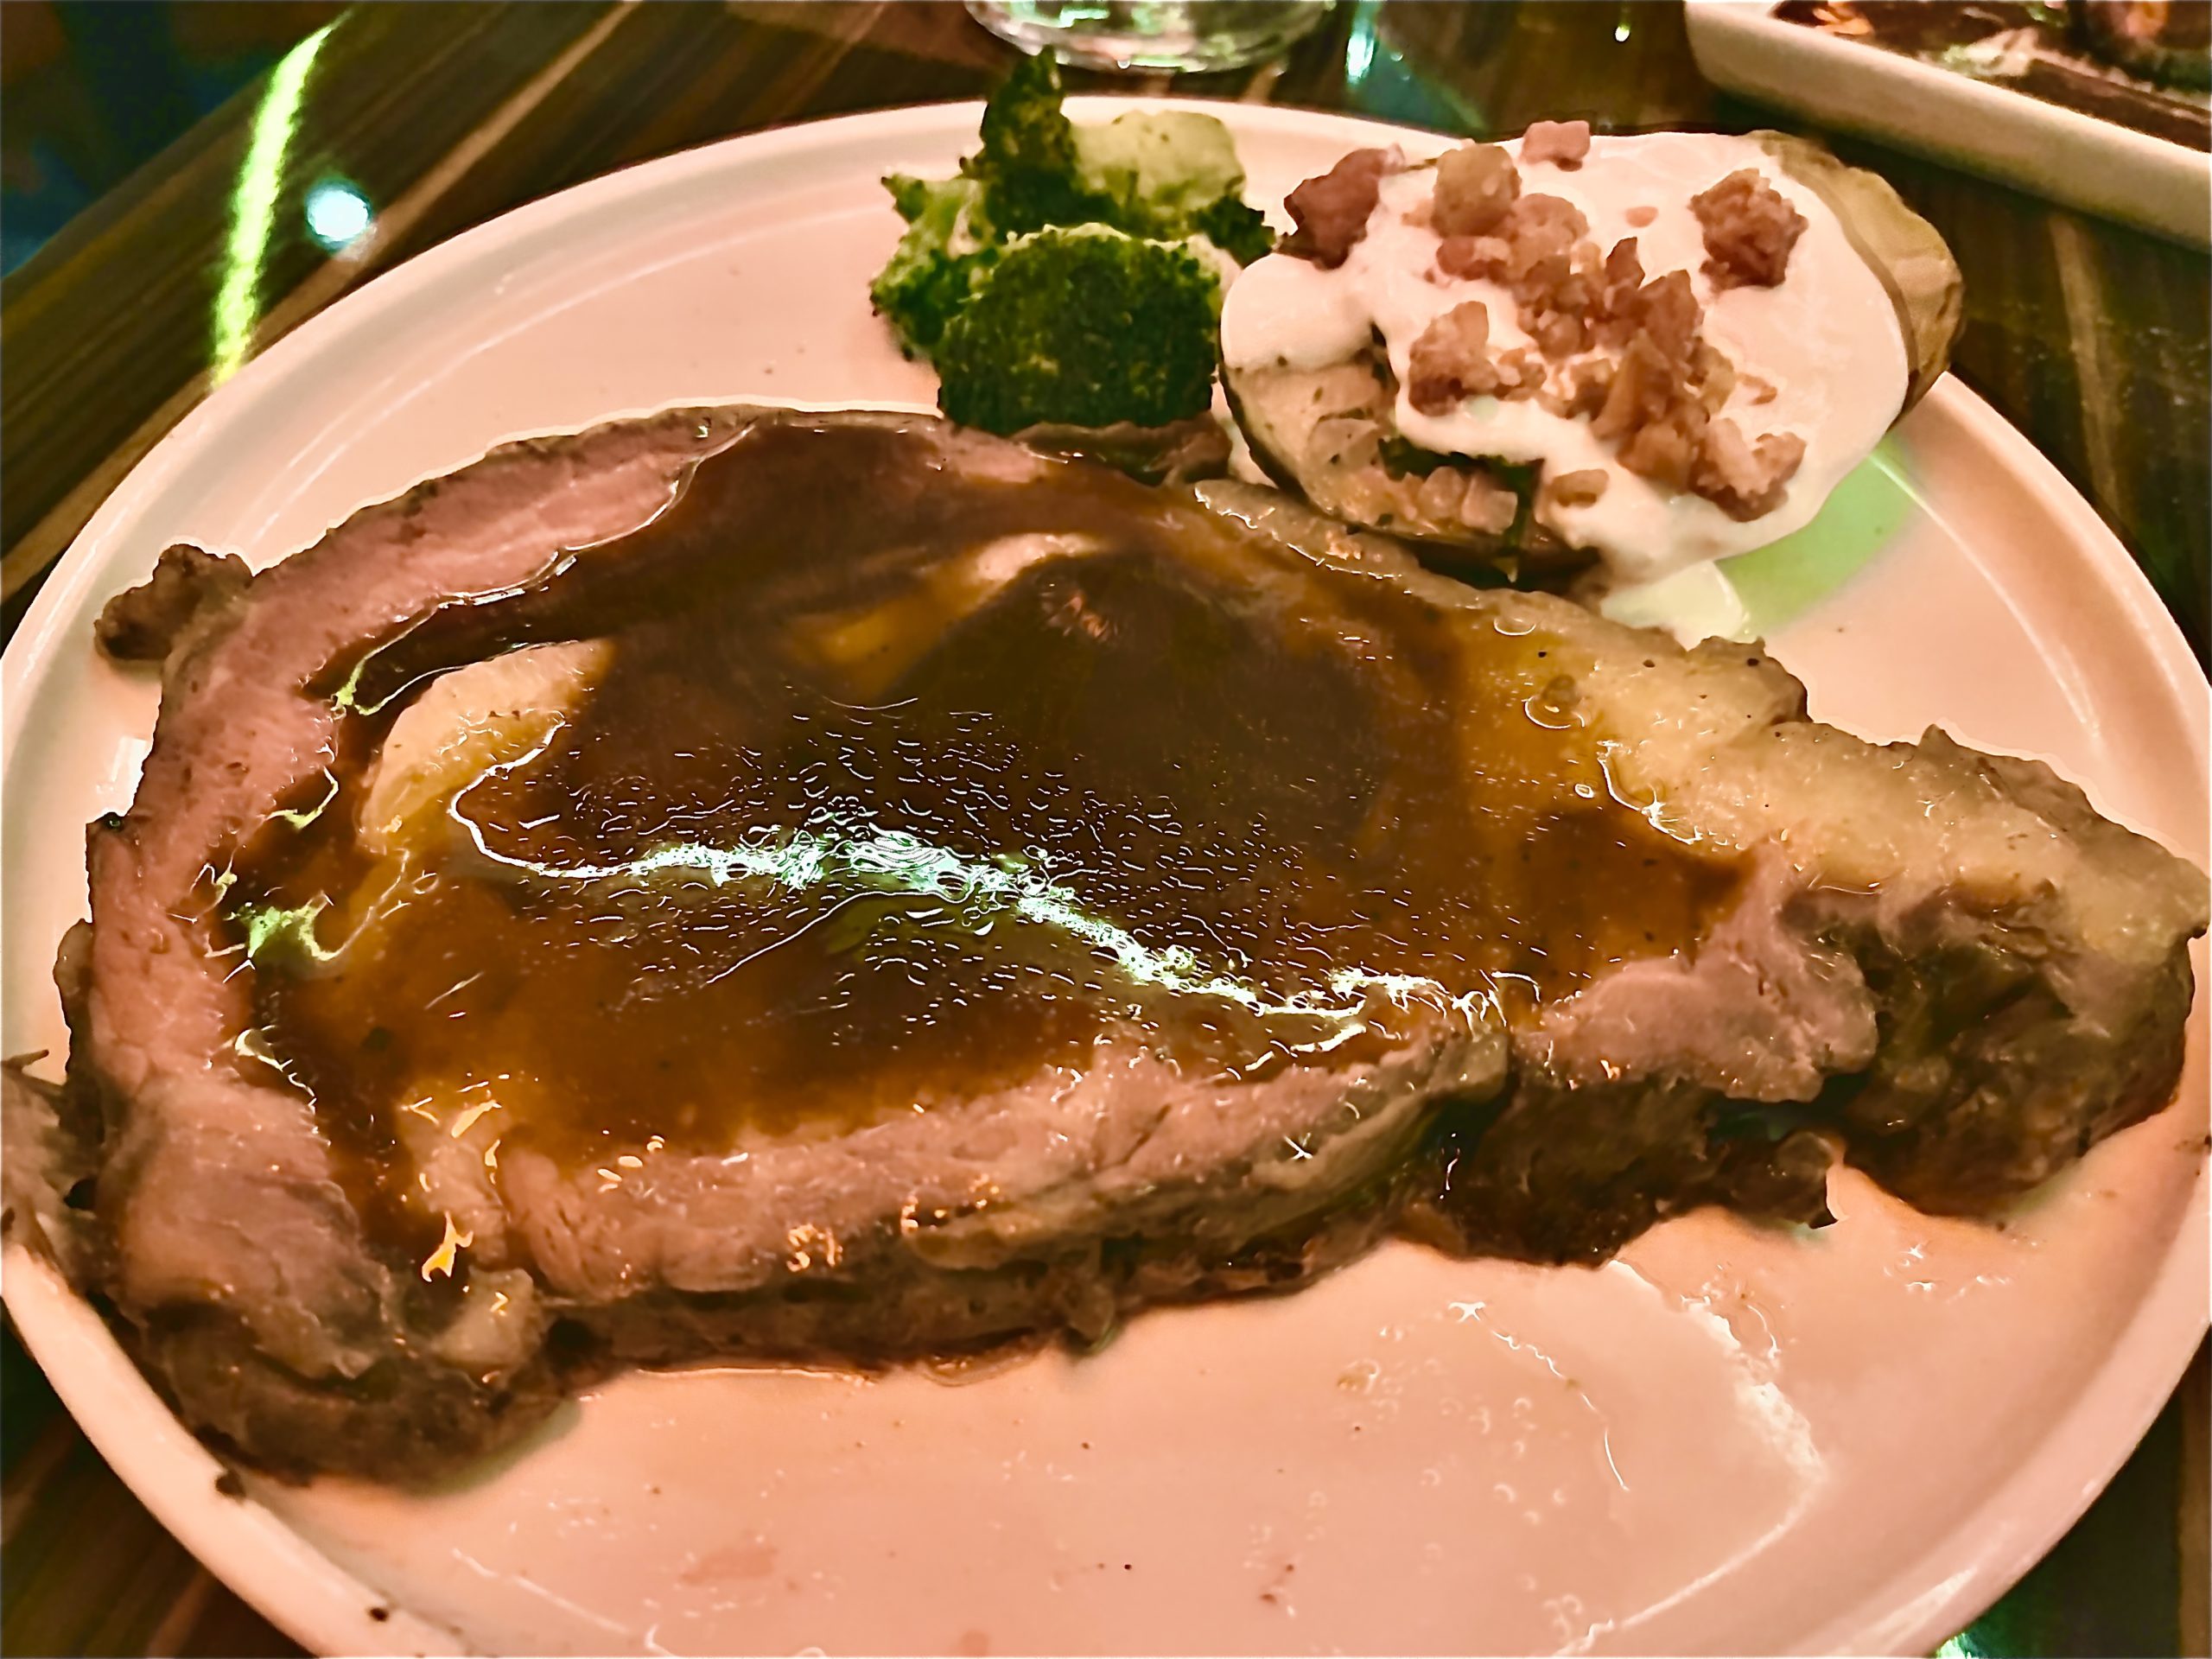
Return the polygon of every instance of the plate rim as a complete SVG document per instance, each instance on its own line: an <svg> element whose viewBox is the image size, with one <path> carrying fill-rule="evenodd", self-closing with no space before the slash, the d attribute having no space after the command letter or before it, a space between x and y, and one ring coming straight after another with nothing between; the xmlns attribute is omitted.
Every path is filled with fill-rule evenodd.
<svg viewBox="0 0 2212 1659"><path fill-rule="evenodd" d="M183 1427L91 1307L42 1260L12 1241L1 1258L0 1292L24 1342L81 1429L138 1498L203 1565L285 1633L318 1652L471 1651L455 1630L394 1605L259 1503L217 1497L213 1482L227 1467ZM1976 1618L2071 1527L2141 1441L2211 1323L2212 1266L2184 1246L2212 1215L2212 1169L2200 1165L2175 1238L2101 1363L1970 1516L1911 1564L1798 1637L1799 1651L1923 1651ZM742 134L623 168L509 209L379 274L282 338L197 405L111 491L53 567L0 663L0 754L15 755L27 703L66 640L60 628L92 583L106 542L164 483L203 457L210 434L327 346L408 299L413 289L517 237L590 216L635 189L860 139L912 138L961 123L969 133L983 105L973 99L911 105L835 116ZM1946 375L1925 401L1967 435L2088 551L2087 569L2121 611L2189 721L2193 767L2206 775L2212 698L2177 622L2118 537L2048 458L1955 375ZM1069 99L1074 112L1098 116L1144 108L1186 107L1219 115L1241 138L1274 130L1310 139L1317 128L1338 130L1349 141L1448 145L1453 136L1326 111L1186 98L1087 95ZM2041 1516L1993 1552L1971 1541L1994 1516Z"/></svg>

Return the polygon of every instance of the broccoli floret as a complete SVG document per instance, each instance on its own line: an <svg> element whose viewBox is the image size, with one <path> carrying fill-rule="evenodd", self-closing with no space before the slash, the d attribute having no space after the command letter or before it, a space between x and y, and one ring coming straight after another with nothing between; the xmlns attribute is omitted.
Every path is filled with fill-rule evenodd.
<svg viewBox="0 0 2212 1659"><path fill-rule="evenodd" d="M1098 428L1125 421L1151 428L1196 415L1210 407L1220 285L1214 273L1182 245L1131 237L1106 226L1053 228L1014 240L944 331L936 352L943 412L961 423L1005 435L1045 422Z"/></svg>
<svg viewBox="0 0 2212 1659"><path fill-rule="evenodd" d="M1274 240L1262 214L1241 200L1243 175L1228 129L1213 117L1180 111L1130 113L1101 126L1075 128L1075 147L1082 180L1103 207L1094 217L1135 235L1173 241L1202 233L1242 265L1270 251Z"/></svg>
<svg viewBox="0 0 2212 1659"><path fill-rule="evenodd" d="M981 124L982 149L962 163L962 174L980 182L988 194L992 219L1007 234L1020 234L1050 226L1098 219L1103 204L1079 177L1075 130L1062 110L1063 90L1057 63L1049 53L1041 53L1020 63L988 101Z"/></svg>
<svg viewBox="0 0 2212 1659"><path fill-rule="evenodd" d="M1224 194L1240 189L1243 177L1228 129L1212 117L1185 111L1131 112L1106 124L1074 129L1074 155L1081 181L1088 189L1110 201L1112 222L1133 233L1170 227L1179 237L1191 216Z"/></svg>
<svg viewBox="0 0 2212 1659"><path fill-rule="evenodd" d="M1213 118L1187 111L1137 112L1096 127L1076 128L1064 114L1059 70L1048 54L1020 62L988 103L979 148L949 181L894 176L884 181L909 228L871 289L877 310L891 322L907 355L935 357L948 387L943 404L957 418L1001 430L1040 421L1084 424L1081 408L1111 406L1103 423L1128 419L1158 425L1205 408L1206 374L1192 365L1212 360L1220 283L1273 245L1262 215L1242 202L1243 175L1228 129ZM980 316L957 364L946 355L956 322L994 289L997 267L1022 238L1069 227L1111 228L1126 245L1050 245L1024 252L1029 264ZM1001 391L983 387L987 363L1019 383ZM1127 337L1130 316L1142 316L1143 338ZM1063 275L1076 285L1050 294L1048 280ZM1016 343L1031 335L1044 343L1030 352Z"/></svg>
<svg viewBox="0 0 2212 1659"><path fill-rule="evenodd" d="M1240 266L1249 264L1272 251L1276 236L1260 211L1250 207L1235 194L1222 196L1194 216L1190 227L1194 233L1202 235L1232 257Z"/></svg>
<svg viewBox="0 0 2212 1659"><path fill-rule="evenodd" d="M890 260L870 285L874 308L891 322L907 356L926 355L935 345L947 321L967 299L984 270L999 257L999 238L983 213L983 186L967 177L935 181L896 175L883 180L908 227Z"/></svg>

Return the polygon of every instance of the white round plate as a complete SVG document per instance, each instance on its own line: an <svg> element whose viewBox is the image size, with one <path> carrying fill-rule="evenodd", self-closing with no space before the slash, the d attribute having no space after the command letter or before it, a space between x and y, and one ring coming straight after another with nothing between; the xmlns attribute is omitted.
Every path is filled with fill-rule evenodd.
<svg viewBox="0 0 2212 1659"><path fill-rule="evenodd" d="M1840 1175L1834 1228L1795 1236L1702 1213L1657 1229L1601 1271L1549 1270L1391 1248L1294 1296L1148 1315L1098 1357L1043 1357L973 1382L732 1370L627 1377L591 1395L520 1453L454 1490L417 1495L332 1482L219 1494L219 1466L170 1417L89 1310L19 1249L4 1262L9 1310L90 1437L164 1522L221 1576L300 1640L322 1649L605 1651L1924 1651L1986 1605L2063 1531L2130 1451L2176 1381L2207 1319L2205 1001L2199 997L2181 1104L2108 1142L2000 1230L1922 1217ZM156 702L151 683L95 658L92 616L177 538L276 560L351 512L514 436L709 399L930 400L931 377L893 350L865 296L899 229L878 175L946 169L974 142L979 107L960 104L835 120L708 147L605 178L502 217L374 282L253 362L164 441L96 515L37 601L5 660L5 1052L66 1046L47 965L84 902L81 825L130 798ZM2048 757L2113 815L2206 861L2208 688L2152 590L2107 531L2044 461L1963 387L1947 382L1907 422L1897 446L1917 501L1878 558L1771 642L1810 685L1816 715L1882 739L1940 723L1969 744ZM1221 105L1262 201L1357 144L1442 142L1298 111Z"/></svg>

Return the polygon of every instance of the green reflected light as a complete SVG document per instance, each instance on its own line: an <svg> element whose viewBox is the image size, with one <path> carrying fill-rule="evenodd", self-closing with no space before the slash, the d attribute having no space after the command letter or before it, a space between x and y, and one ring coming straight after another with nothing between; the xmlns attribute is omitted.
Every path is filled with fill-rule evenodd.
<svg viewBox="0 0 2212 1659"><path fill-rule="evenodd" d="M1810 524L1764 547L1723 561L1720 567L1745 607L1754 636L1772 634L1837 591L1895 538L1913 515L1918 504L1906 451L1893 433L1885 437L1869 457L1840 482Z"/></svg>
<svg viewBox="0 0 2212 1659"><path fill-rule="evenodd" d="M1839 484L1809 524L1762 547L1712 563L1694 563L1652 582L1617 588L1602 598L1599 611L1610 620L1675 632L1681 639L1716 638L1743 641L1770 638L1844 588L1858 572L1892 543L1921 508L1905 449L1891 434Z"/></svg>
<svg viewBox="0 0 2212 1659"><path fill-rule="evenodd" d="M247 148L232 194L230 228L213 313L210 379L217 385L235 373L251 354L254 328L259 319L261 281L276 214L285 158L296 133L309 71L334 25L327 25L300 42L276 64L252 118Z"/></svg>

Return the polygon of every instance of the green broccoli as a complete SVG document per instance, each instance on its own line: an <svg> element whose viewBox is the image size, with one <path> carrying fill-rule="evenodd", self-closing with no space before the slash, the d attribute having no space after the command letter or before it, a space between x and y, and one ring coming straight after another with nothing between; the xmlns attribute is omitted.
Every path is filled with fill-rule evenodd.
<svg viewBox="0 0 2212 1659"><path fill-rule="evenodd" d="M907 356L928 355L953 313L966 301L980 276L998 258L1001 239L983 213L983 185L964 176L938 182L896 175L883 181L908 226L890 260L870 285L874 308L891 322Z"/></svg>
<svg viewBox="0 0 2212 1659"><path fill-rule="evenodd" d="M1236 194L1244 179L1229 130L1212 116L1184 111L1130 112L1105 124L1073 129L1075 168L1083 187L1102 207L1095 217L1131 232L1179 240L1194 216L1222 196Z"/></svg>
<svg viewBox="0 0 2212 1659"><path fill-rule="evenodd" d="M1079 223L1098 219L1100 203L1079 177L1075 129L1062 110L1063 90L1057 63L1050 53L1042 53L1021 61L988 101L981 124L982 149L962 163L963 175L981 183L988 194L992 219L1008 235L1025 233L1051 225Z"/></svg>
<svg viewBox="0 0 2212 1659"><path fill-rule="evenodd" d="M1271 251L1274 237L1261 213L1247 205L1240 196L1244 176L1228 130L1214 117L1189 111L1132 112L1105 124L1073 130L1079 177L1103 208L1092 217L1135 235L1171 241L1203 234L1242 266Z"/></svg>
<svg viewBox="0 0 2212 1659"><path fill-rule="evenodd" d="M1273 251L1276 234L1267 224L1263 214L1235 194L1225 194L1197 213L1190 220L1191 233L1201 235L1235 260L1241 266L1249 264Z"/></svg>
<svg viewBox="0 0 2212 1659"><path fill-rule="evenodd" d="M1181 244L1130 237L1106 226L1051 228L1013 241L944 328L936 351L942 410L956 422L1003 435L1046 422L1097 428L1122 422L1156 427L1203 413L1211 404L1220 285L1213 270Z"/></svg>
<svg viewBox="0 0 2212 1659"><path fill-rule="evenodd" d="M870 289L877 310L891 323L908 356L931 356L950 318L974 296L1009 238L1054 226L1104 224L1138 238L1179 243L1201 236L1243 265L1268 251L1274 238L1261 213L1242 200L1243 174L1229 130L1213 117L1183 111L1134 112L1106 124L1077 128L1064 114L1059 70L1049 54L1022 60L991 98L982 122L981 149L962 163L959 176L939 182L897 175L883 181L908 228Z"/></svg>

